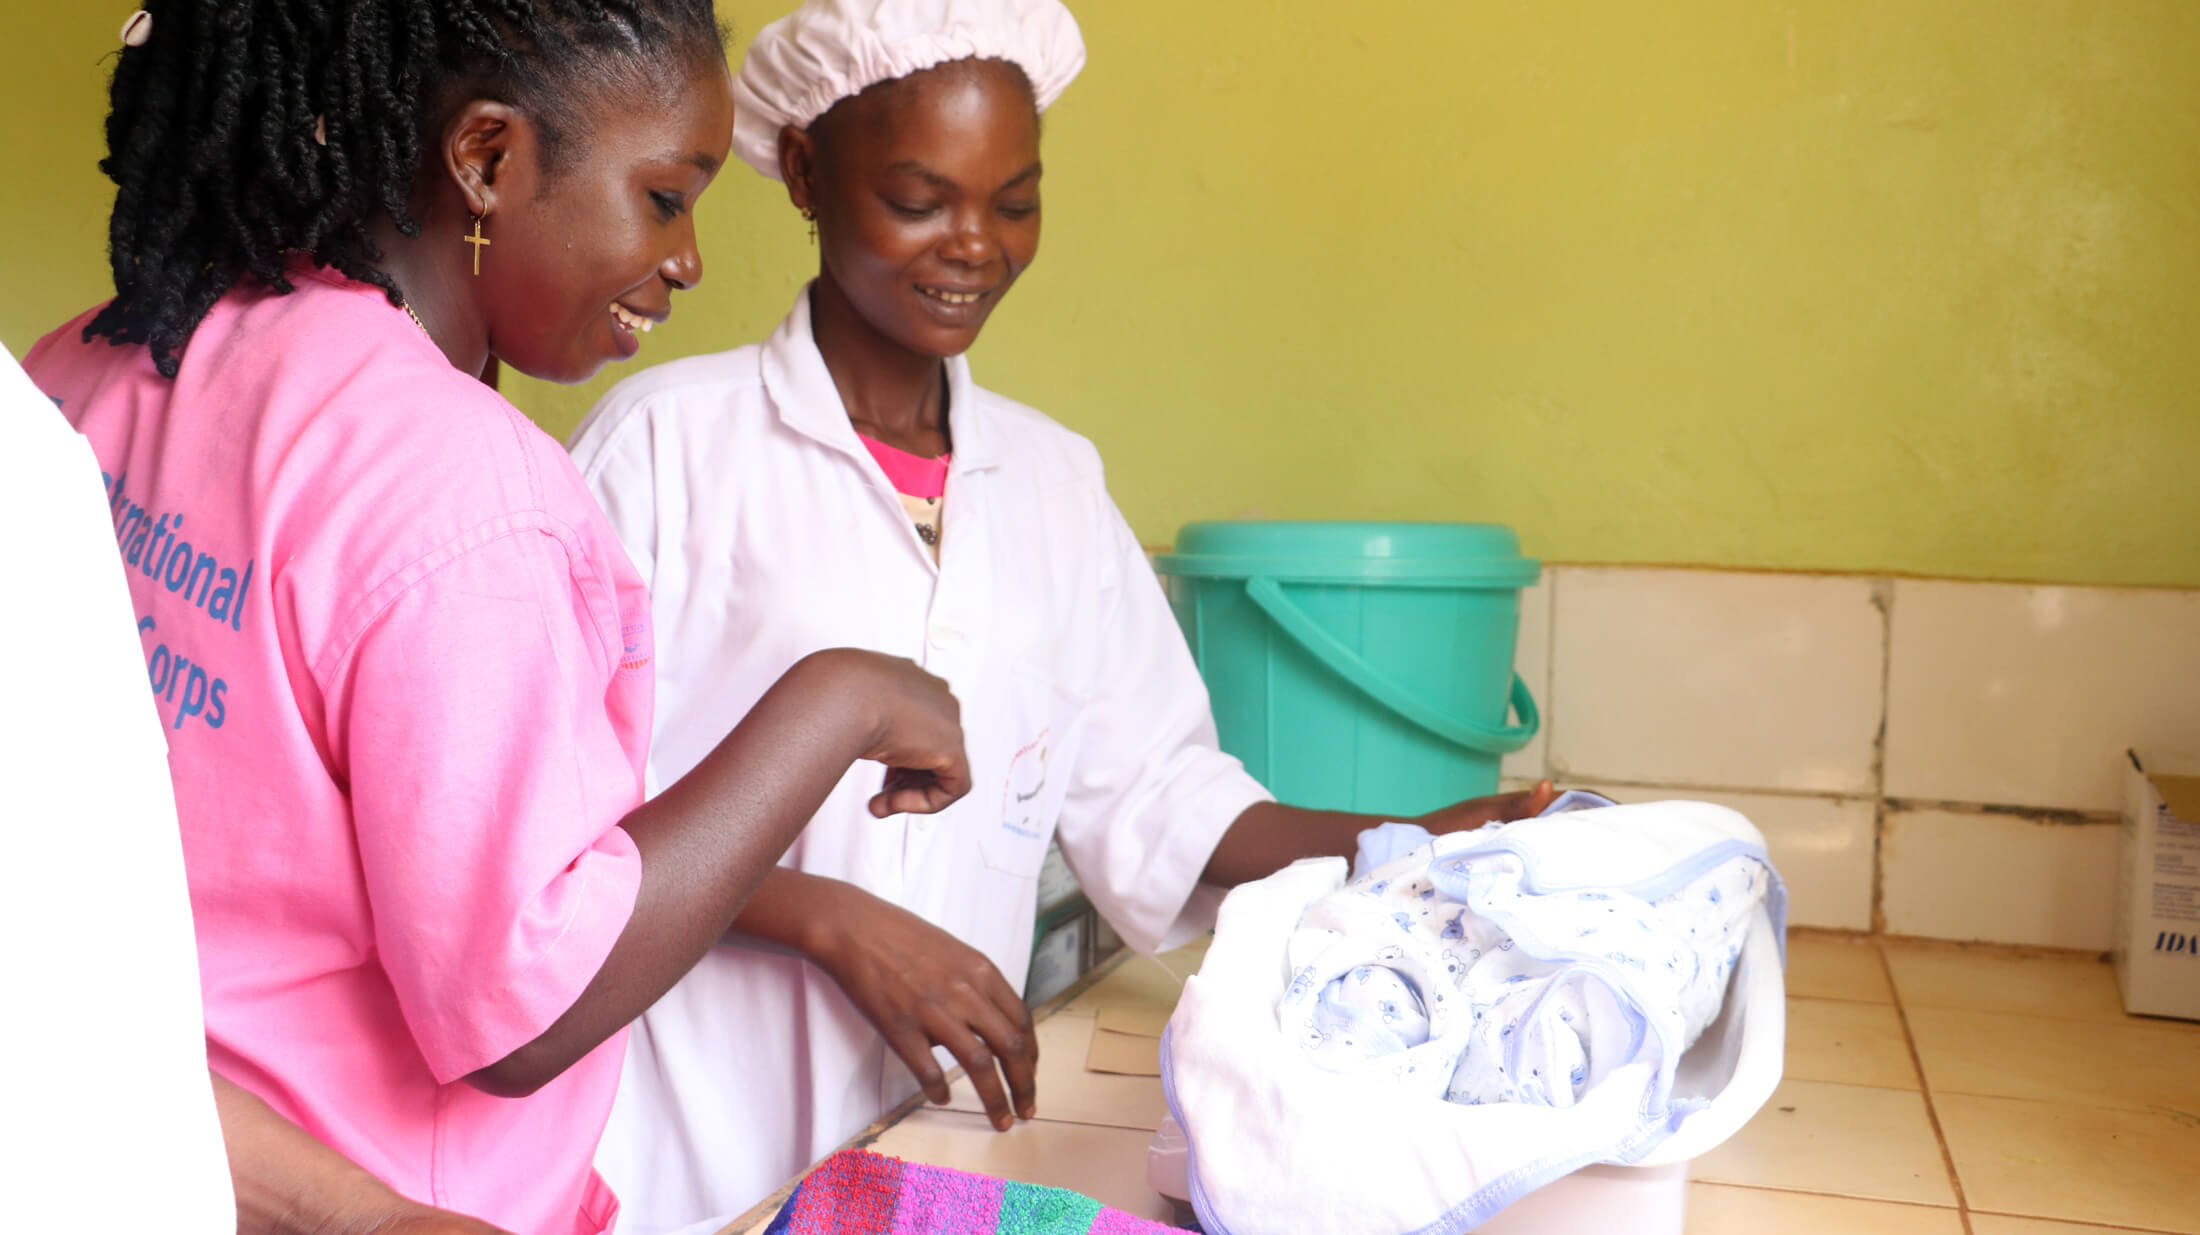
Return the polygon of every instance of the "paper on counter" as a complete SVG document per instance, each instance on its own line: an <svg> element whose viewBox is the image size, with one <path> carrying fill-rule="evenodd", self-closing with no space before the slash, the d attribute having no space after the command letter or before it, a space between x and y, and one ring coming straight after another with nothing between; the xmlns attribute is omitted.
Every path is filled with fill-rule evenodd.
<svg viewBox="0 0 2200 1235"><path fill-rule="evenodd" d="M1097 1011L1096 1026L1100 1030L1159 1039L1171 1014L1171 1010L1134 1005L1109 1005Z"/></svg>
<svg viewBox="0 0 2200 1235"><path fill-rule="evenodd" d="M1088 1051L1086 1066L1088 1071L1131 1076L1160 1076L1159 1037L1127 1033L1096 1027Z"/></svg>

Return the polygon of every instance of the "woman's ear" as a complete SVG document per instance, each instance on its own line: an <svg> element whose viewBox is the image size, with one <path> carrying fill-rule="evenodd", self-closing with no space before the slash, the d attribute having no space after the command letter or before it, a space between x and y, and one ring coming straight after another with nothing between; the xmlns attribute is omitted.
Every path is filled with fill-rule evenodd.
<svg viewBox="0 0 2200 1235"><path fill-rule="evenodd" d="M807 214L814 211L817 199L816 184L816 147L810 132L788 124L780 131L777 151L780 168L790 201L798 210Z"/></svg>
<svg viewBox="0 0 2200 1235"><path fill-rule="evenodd" d="M446 126L441 151L444 169L470 215L484 219L495 213L500 201L525 201L532 195L540 175L537 134L532 122L508 104L479 98L460 106Z"/></svg>

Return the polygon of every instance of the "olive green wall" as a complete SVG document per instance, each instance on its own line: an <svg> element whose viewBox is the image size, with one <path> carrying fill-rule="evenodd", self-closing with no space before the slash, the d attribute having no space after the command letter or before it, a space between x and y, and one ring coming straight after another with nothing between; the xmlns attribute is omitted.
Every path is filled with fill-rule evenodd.
<svg viewBox="0 0 2200 1235"><path fill-rule="evenodd" d="M2200 585L2200 3L2179 0L1562 4L1431 0L1091 0L1081 6L1092 65L1048 120L1047 245L973 357L983 382L1044 409L1101 444L1117 496L1145 540L1166 541L1184 520L1240 515L1504 520L1552 560L1689 563L2077 582ZM102 294L101 79L123 8L7 0L13 21L1 51L0 339L19 352L42 330ZM783 313L810 257L802 228L773 186L735 167L702 206L710 277L645 348L644 361L756 339ZM570 391L516 379L507 391L553 433L570 428L608 379ZM781 6L740 0L724 7L744 36Z"/></svg>

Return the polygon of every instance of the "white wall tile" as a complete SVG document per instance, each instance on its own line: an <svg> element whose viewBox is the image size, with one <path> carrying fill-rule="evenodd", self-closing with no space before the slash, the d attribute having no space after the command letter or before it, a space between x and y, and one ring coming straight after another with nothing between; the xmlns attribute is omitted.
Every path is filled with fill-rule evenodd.
<svg viewBox="0 0 2200 1235"><path fill-rule="evenodd" d="M1885 788L1890 797L2100 811L2119 809L2123 750L2134 745L2167 758L2200 761L2200 591L2070 588L1906 580L1894 583Z"/></svg>
<svg viewBox="0 0 2200 1235"><path fill-rule="evenodd" d="M1716 792L1680 787L1585 785L1568 782L1561 788L1586 788L1621 802L1644 802L1671 799L1703 801L1733 809L1749 818L1764 833L1769 853L1790 894L1790 925L1870 931L1877 807L1872 800Z"/></svg>
<svg viewBox="0 0 2200 1235"><path fill-rule="evenodd" d="M2007 814L1890 809L1881 845L1882 903L1889 933L2069 948L2106 949L2111 942L2120 830L2112 823L2076 824L2040 821Z"/></svg>
<svg viewBox="0 0 2200 1235"><path fill-rule="evenodd" d="M1543 716L1543 726L1528 746L1502 760L1501 776L1535 781L1546 775L1546 746L1550 723L1550 654L1551 600L1555 568L1546 568L1541 581L1520 594L1520 619L1514 670L1525 680Z"/></svg>
<svg viewBox="0 0 2200 1235"><path fill-rule="evenodd" d="M1877 792L1875 745L1882 715L1884 624L1870 579L1676 570L1573 568L1562 574L1554 594L1550 755L1553 774L1583 779L1869 795Z"/></svg>

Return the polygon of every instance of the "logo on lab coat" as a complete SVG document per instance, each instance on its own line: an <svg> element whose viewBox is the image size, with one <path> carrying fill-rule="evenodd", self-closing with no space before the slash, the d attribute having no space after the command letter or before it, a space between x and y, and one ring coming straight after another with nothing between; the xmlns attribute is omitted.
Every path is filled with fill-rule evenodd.
<svg viewBox="0 0 2200 1235"><path fill-rule="evenodd" d="M1001 810L1001 827L1018 835L1035 839L1043 835L1040 800L1046 788L1049 772L1049 731L1043 729L1038 736L1018 751L1011 762L1004 785Z"/></svg>

